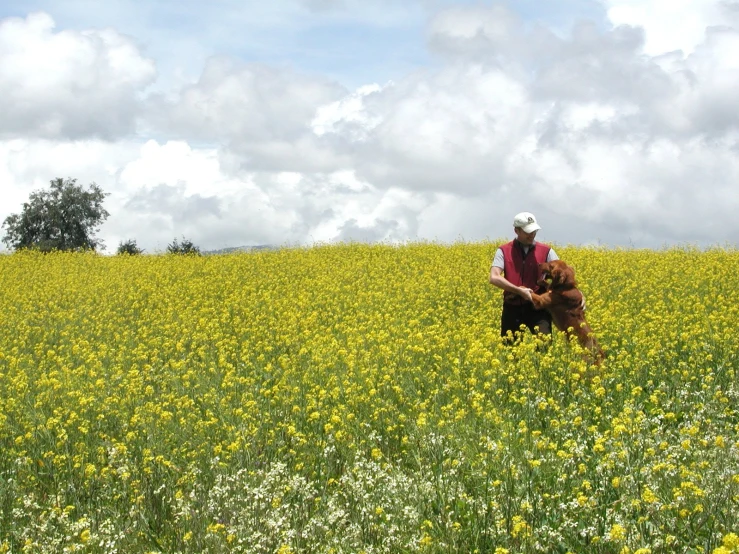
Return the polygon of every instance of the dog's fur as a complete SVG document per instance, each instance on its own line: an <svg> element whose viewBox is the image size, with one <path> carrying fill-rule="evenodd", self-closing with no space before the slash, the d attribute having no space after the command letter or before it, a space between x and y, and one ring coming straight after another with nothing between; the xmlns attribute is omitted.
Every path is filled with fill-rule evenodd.
<svg viewBox="0 0 739 554"><path fill-rule="evenodd" d="M540 295L532 292L531 296L535 307L539 309L545 309L551 314L553 322L557 328L571 336L576 336L581 346L590 353L595 364L599 364L604 359L604 354L585 319L584 310L582 306L583 295L577 288L574 269L560 260L539 264L540 278L538 284L547 288L546 292Z"/></svg>

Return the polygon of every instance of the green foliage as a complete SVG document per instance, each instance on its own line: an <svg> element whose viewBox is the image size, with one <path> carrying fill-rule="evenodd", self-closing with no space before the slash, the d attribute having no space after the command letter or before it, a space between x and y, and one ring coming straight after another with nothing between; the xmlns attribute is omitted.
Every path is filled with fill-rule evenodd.
<svg viewBox="0 0 739 554"><path fill-rule="evenodd" d="M131 239L120 243L117 249L117 255L122 255L126 254L131 255L139 255L143 253L144 249L139 248L135 240Z"/></svg>
<svg viewBox="0 0 739 554"><path fill-rule="evenodd" d="M16 250L30 248L43 251L62 250L94 250L104 243L94 238L98 227L110 215L103 207L103 202L107 194L94 182L86 189L75 180L58 178L51 181L49 190L38 190L31 193L20 214L12 214L5 219L2 226L6 231L3 241L7 246Z"/></svg>
<svg viewBox="0 0 739 554"><path fill-rule="evenodd" d="M174 254L195 255L200 256L201 254L200 248L196 246L193 242L183 237L182 242L178 242L176 238L167 247L167 252L170 254Z"/></svg>

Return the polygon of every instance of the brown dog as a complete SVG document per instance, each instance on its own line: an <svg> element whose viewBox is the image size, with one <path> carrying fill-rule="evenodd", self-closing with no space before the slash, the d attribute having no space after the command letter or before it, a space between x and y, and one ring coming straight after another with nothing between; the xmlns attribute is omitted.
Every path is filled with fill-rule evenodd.
<svg viewBox="0 0 739 554"><path fill-rule="evenodd" d="M574 269L561 260L538 264L541 275L538 284L547 288L546 292L541 295L531 294L534 305L537 309L545 309L549 312L556 327L570 336L576 336L581 346L590 352L595 364L599 364L604 359L604 354L585 319L584 310L582 306L583 295L577 288Z"/></svg>

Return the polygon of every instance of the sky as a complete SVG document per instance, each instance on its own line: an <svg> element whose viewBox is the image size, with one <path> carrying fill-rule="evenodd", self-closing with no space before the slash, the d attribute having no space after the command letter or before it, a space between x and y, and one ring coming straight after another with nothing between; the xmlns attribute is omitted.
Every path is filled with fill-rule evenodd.
<svg viewBox="0 0 739 554"><path fill-rule="evenodd" d="M657 249L676 245L737 246L739 237L739 0L514 0L504 1L430 0L238 0L106 0L2 0L0 10L0 219L19 212L30 194L59 176L102 187L110 216L96 233L111 254L121 242L133 240L148 253L162 252L172 240L186 238L205 250L254 245L307 245L330 242L481 241L513 237L512 216L521 211L534 212L542 228L537 239L547 243Z"/></svg>

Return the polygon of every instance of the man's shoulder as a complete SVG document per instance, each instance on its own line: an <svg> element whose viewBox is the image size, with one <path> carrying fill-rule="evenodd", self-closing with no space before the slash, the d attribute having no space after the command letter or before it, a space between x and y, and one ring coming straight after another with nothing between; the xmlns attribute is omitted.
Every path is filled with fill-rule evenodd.
<svg viewBox="0 0 739 554"><path fill-rule="evenodd" d="M502 248L498 247L495 252L494 258L492 264L493 267L497 267L504 270L505 266L505 256Z"/></svg>

